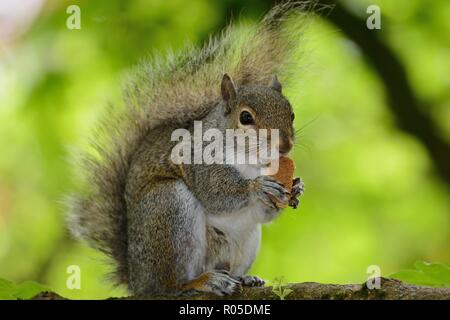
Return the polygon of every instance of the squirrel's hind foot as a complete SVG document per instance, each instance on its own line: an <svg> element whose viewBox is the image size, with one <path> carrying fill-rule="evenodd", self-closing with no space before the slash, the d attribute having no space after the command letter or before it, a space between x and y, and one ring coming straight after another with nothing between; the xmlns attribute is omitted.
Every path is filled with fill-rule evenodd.
<svg viewBox="0 0 450 320"><path fill-rule="evenodd" d="M227 295L231 295L240 292L242 289L240 281L234 279L226 273L220 272L205 272L197 278L188 283L183 286L183 291L193 291L200 292L213 293L220 296Z"/></svg>
<svg viewBox="0 0 450 320"><path fill-rule="evenodd" d="M265 280L264 280L257 276L247 275L245 275L238 278L241 283L243 286L252 287L261 287L265 285Z"/></svg>

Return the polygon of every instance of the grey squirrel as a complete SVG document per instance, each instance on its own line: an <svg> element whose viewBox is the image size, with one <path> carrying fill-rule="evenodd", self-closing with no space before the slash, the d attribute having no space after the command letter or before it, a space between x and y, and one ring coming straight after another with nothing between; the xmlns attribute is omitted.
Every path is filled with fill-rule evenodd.
<svg viewBox="0 0 450 320"><path fill-rule="evenodd" d="M87 154L82 162L87 181L85 190L71 196L69 203L68 226L74 236L84 240L113 259L115 263L114 279L116 283L127 285L131 293L137 295L172 294L202 291L221 295L234 293L242 286L264 285L264 281L258 277L246 275L256 256L259 246L262 223L272 221L281 211L272 201L296 206L303 189L301 180L296 178L290 195L280 183L270 177L259 174L252 165L240 166L224 164L195 164L175 165L169 157L175 142L171 141L171 133L178 128L185 128L191 132L193 120L201 120L205 129L216 128L222 132L230 128L277 128L280 133L279 153L289 153L295 137L292 107L282 93L282 87L275 74L286 75L295 63L294 51L298 37L298 31L289 33L284 28L284 21L295 14L302 13L305 5L301 2L286 2L271 9L261 22L247 33L230 27L220 37L213 39L202 49L191 48L165 60L140 64L125 96L125 109L108 115L104 122L101 134L94 144L96 155Z"/></svg>

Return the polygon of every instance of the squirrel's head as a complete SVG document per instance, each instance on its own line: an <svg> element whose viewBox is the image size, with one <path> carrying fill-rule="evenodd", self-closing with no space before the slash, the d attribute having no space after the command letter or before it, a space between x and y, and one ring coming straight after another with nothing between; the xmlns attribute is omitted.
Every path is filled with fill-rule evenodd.
<svg viewBox="0 0 450 320"><path fill-rule="evenodd" d="M222 96L226 110L226 113L229 117L229 128L246 130L253 129L258 133L260 129L267 129L268 133L268 142L270 145L270 133L271 129L279 129L279 136L278 149L281 155L287 154L292 148L294 141L295 133L293 128L294 112L289 102L282 94L282 86L275 75L267 86L247 85L236 87L230 77L226 74L222 77L221 90Z"/></svg>

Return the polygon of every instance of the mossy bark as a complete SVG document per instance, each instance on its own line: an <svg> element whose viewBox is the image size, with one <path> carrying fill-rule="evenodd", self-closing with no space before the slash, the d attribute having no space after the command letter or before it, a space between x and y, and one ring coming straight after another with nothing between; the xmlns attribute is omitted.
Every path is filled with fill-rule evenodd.
<svg viewBox="0 0 450 320"><path fill-rule="evenodd" d="M383 300L450 300L450 288L437 288L412 285L393 279L381 278L380 289L368 289L366 283L362 284L349 284L345 285L329 284L323 284L311 282L289 284L284 287L293 290L285 299L288 300ZM244 288L240 293L230 296L223 297L207 294L202 294L191 296L174 297L166 296L142 297L110 298L113 299L163 300L176 299L181 300L185 299L204 300L222 299L251 300L276 300L281 299L272 291L272 287L248 288ZM40 294L33 299L44 300L65 299L54 293L49 292Z"/></svg>

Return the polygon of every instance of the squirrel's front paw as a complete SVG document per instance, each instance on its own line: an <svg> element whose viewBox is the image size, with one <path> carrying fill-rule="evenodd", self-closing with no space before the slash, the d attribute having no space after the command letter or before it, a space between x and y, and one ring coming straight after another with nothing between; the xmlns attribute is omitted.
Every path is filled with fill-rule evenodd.
<svg viewBox="0 0 450 320"><path fill-rule="evenodd" d="M277 209L281 206L287 206L289 203L289 193L284 187L284 186L274 179L269 176L260 176L255 179L257 195L260 200L266 205L271 208Z"/></svg>
<svg viewBox="0 0 450 320"><path fill-rule="evenodd" d="M301 178L300 177L296 177L293 181L293 185L289 201L289 206L294 208L295 209L299 206L299 201L298 197L302 196L305 190L305 186Z"/></svg>

